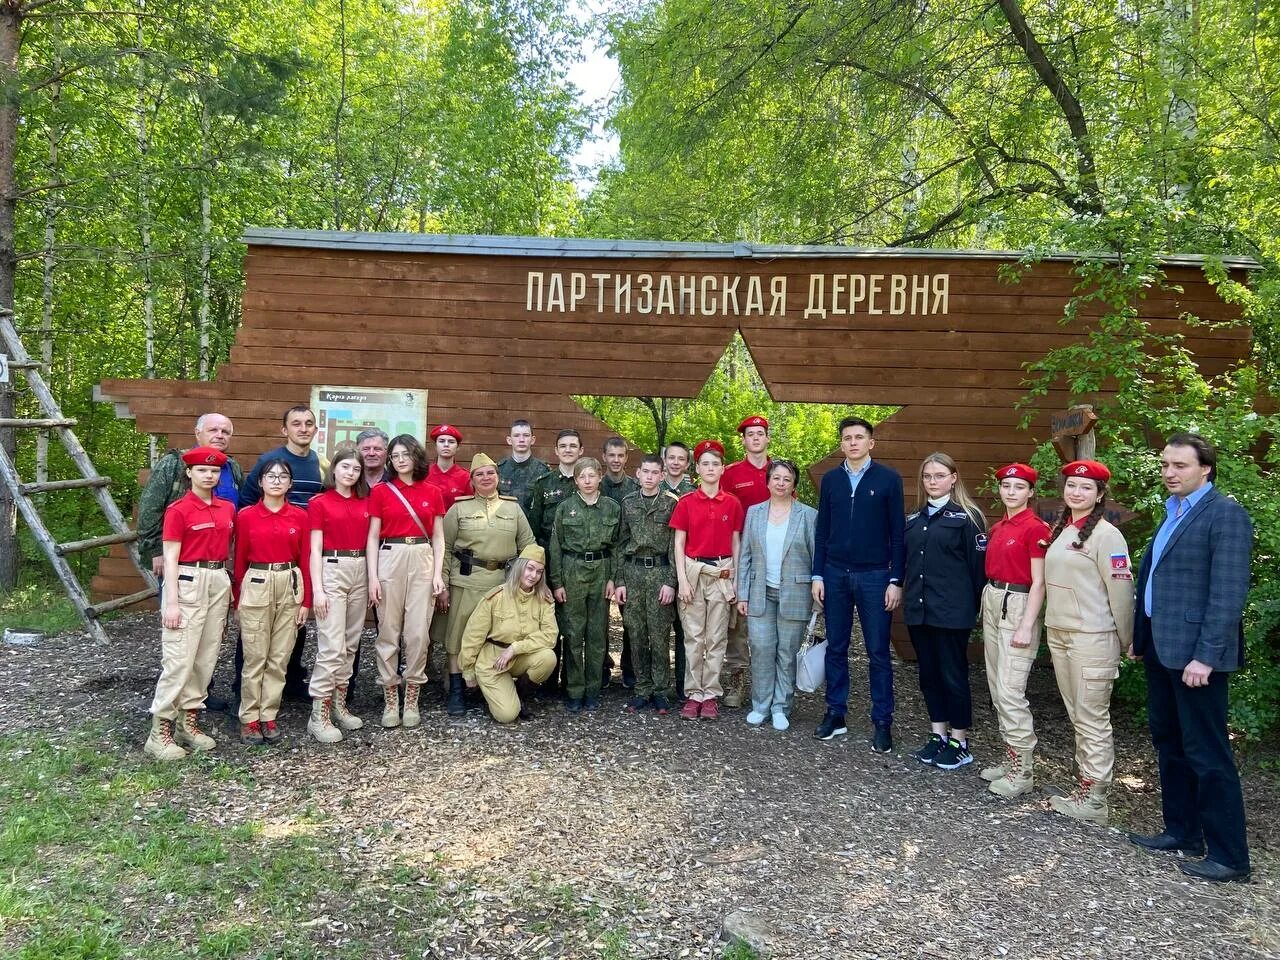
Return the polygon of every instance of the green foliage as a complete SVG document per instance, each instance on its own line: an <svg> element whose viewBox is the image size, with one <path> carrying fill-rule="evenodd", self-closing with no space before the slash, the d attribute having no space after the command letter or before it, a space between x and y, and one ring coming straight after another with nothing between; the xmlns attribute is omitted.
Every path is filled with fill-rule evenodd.
<svg viewBox="0 0 1280 960"><path fill-rule="evenodd" d="M741 938L736 938L722 950L721 960L759 960L759 955L751 945Z"/></svg>
<svg viewBox="0 0 1280 960"><path fill-rule="evenodd" d="M695 399L579 396L574 399L642 451L656 451L670 440L682 440L691 449L703 439L720 439L730 462L743 456L736 426L749 415L760 414L770 421L770 456L793 459L801 469L800 497L816 505L816 490L806 470L839 449L838 423L844 416L861 416L874 424L892 415L897 408L860 405L835 405L773 401L768 392L741 337L737 334Z"/></svg>
<svg viewBox="0 0 1280 960"><path fill-rule="evenodd" d="M0 632L9 627L18 627L41 631L50 636L82 628L83 621L59 585L40 582L30 582L21 584L11 592L0 592Z"/></svg>

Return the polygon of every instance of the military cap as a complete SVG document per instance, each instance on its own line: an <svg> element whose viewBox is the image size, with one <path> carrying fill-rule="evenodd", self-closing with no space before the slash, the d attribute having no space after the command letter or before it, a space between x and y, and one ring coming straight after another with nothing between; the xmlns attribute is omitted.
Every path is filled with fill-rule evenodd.
<svg viewBox="0 0 1280 960"><path fill-rule="evenodd" d="M1022 463L1012 463L999 468L996 472L997 479L1001 480L1010 478L1023 480L1033 487L1038 479L1038 472L1029 465Z"/></svg>
<svg viewBox="0 0 1280 960"><path fill-rule="evenodd" d="M227 455L221 451L208 446L199 446L191 449L182 454L183 462L189 466L208 465L220 467L226 463Z"/></svg>
<svg viewBox="0 0 1280 960"><path fill-rule="evenodd" d="M545 566L546 562L546 553L543 547L535 543L531 543L522 550L519 555L520 558L534 561Z"/></svg>
<svg viewBox="0 0 1280 960"><path fill-rule="evenodd" d="M747 428L752 427L761 427L768 431L769 427L768 421L765 417L758 415L751 415L741 421L737 428L737 432L740 434L744 433Z"/></svg>
<svg viewBox="0 0 1280 960"><path fill-rule="evenodd" d="M1111 476L1110 470L1103 464L1095 460L1077 460L1064 465L1060 472L1065 477L1083 477L1101 483L1107 482Z"/></svg>
<svg viewBox="0 0 1280 960"><path fill-rule="evenodd" d="M717 440L711 439L700 441L695 447L694 454L695 463L700 460L703 455L708 452L715 452L723 462L725 455L724 445Z"/></svg>
<svg viewBox="0 0 1280 960"><path fill-rule="evenodd" d="M431 440L435 440L442 436L452 437L460 443L463 441L462 433L454 426L447 424L441 424L432 430L429 435Z"/></svg>
<svg viewBox="0 0 1280 960"><path fill-rule="evenodd" d="M477 470L483 467L496 467L496 464L490 456L483 452L479 452L473 456L470 467L470 472L473 473Z"/></svg>

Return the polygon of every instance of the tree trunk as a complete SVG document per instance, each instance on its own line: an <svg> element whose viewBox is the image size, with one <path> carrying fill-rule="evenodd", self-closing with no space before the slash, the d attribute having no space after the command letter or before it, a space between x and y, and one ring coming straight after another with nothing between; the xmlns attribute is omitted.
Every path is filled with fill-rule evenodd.
<svg viewBox="0 0 1280 960"><path fill-rule="evenodd" d="M40 335L40 356L45 365L45 374L50 385L59 382L52 375L53 339L54 285L57 205L55 190L46 191L43 207L44 223L44 242L42 254L42 309ZM52 183L58 180L59 147L62 131L58 116L61 82L54 82L50 88L51 107L48 134L48 180ZM49 434L45 431L37 431L35 476L37 482L46 482L49 476L48 463ZM63 69L60 54L55 50L52 71L56 74ZM55 32L55 48L58 39Z"/></svg>
<svg viewBox="0 0 1280 960"><path fill-rule="evenodd" d="M0 88L8 92L0 99L0 309L13 310L17 260L16 253L15 214L16 202L15 169L20 107L16 97L23 14L19 0L4 0L0 7ZM16 504L6 488L0 486L0 590L9 590L16 586L19 563L18 545L16 535ZM13 384L0 384L0 418L13 418L14 398ZM11 459L16 459L16 438L13 429L0 430L0 442Z"/></svg>
<svg viewBox="0 0 1280 960"><path fill-rule="evenodd" d="M204 162L200 173L201 237L200 260L200 288L198 318L199 350L199 378L206 381L209 377L211 368L209 324L210 296L211 230L211 203L209 187L213 172L213 162L210 149L210 122L207 100L201 96L201 123L202 149Z"/></svg>
<svg viewBox="0 0 1280 960"><path fill-rule="evenodd" d="M136 35L138 58L136 75L138 84L136 114L136 138L139 157L139 174L138 179L139 227L143 296L143 313L145 344L145 363L144 376L148 379L155 379L155 298L152 274L152 245L148 158L149 152L149 134L146 98L146 71L143 53L145 49L143 24L146 0L138 0ZM154 465L157 453L155 436L151 434L148 439L149 464Z"/></svg>

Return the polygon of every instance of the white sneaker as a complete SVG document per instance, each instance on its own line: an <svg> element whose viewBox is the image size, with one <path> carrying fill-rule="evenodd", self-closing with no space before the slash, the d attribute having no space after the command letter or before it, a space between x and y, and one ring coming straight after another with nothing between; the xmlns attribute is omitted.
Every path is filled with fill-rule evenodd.
<svg viewBox="0 0 1280 960"><path fill-rule="evenodd" d="M786 715L780 712L776 712L772 714L772 725L775 730L782 731L789 729L790 724Z"/></svg>
<svg viewBox="0 0 1280 960"><path fill-rule="evenodd" d="M766 718L764 714L753 709L745 718L747 723L753 726L760 726Z"/></svg>

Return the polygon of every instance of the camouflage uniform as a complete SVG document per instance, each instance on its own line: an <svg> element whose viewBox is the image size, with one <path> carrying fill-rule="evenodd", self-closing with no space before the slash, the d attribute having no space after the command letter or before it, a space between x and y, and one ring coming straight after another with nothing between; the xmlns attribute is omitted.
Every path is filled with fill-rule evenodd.
<svg viewBox="0 0 1280 960"><path fill-rule="evenodd" d="M624 474L621 480L614 482L606 472L601 480L600 492L621 505L626 496L640 489L638 482L633 478Z"/></svg>
<svg viewBox="0 0 1280 960"><path fill-rule="evenodd" d="M675 692L678 698L684 698L685 656L685 637L681 621L677 615L672 622L675 634ZM696 486L688 476L684 476L676 487L670 487L668 476L664 473L662 484L659 489L664 492L673 492L678 498L696 490Z"/></svg>
<svg viewBox="0 0 1280 960"><path fill-rule="evenodd" d="M538 458L530 456L526 461L518 462L509 456L495 465L499 475L499 484L498 491L500 495L512 497L518 501L522 510L528 515L529 511L529 492L535 480L549 472L547 464Z"/></svg>
<svg viewBox="0 0 1280 960"><path fill-rule="evenodd" d="M695 490L696 486L688 476L684 476L676 487L670 487L668 475L664 474L660 489L664 492L673 492L679 497Z"/></svg>
<svg viewBox="0 0 1280 960"><path fill-rule="evenodd" d="M640 489L638 482L633 478L624 474L621 480L614 482L607 472L601 478L600 492L621 505L624 498ZM630 689L636 686L631 640L631 633L624 616L620 662L623 686ZM612 667L614 663L609 653L606 638L605 664L602 677L602 686L608 686Z"/></svg>
<svg viewBox="0 0 1280 960"><path fill-rule="evenodd" d="M615 586L627 586L628 596L622 610L625 626L632 639L631 654L638 698L666 694L669 680L670 633L675 613L675 603L659 604L659 590L664 585L675 589L677 584L673 550L673 532L669 525L671 515L679 498L673 493L660 491L649 498L638 490L623 499Z"/></svg>
<svg viewBox="0 0 1280 960"><path fill-rule="evenodd" d="M564 588L567 598L557 609L564 646L567 676L567 695L572 700L598 698L607 635L609 603L605 596L605 584L615 578L621 509L611 498L600 495L595 504L588 505L576 491L557 508L550 541L548 575L552 590Z"/></svg>
<svg viewBox="0 0 1280 960"><path fill-rule="evenodd" d="M549 549L551 533L558 505L576 491L575 481L571 476L566 478L558 467L537 478L529 487L525 512L534 535L539 545Z"/></svg>

